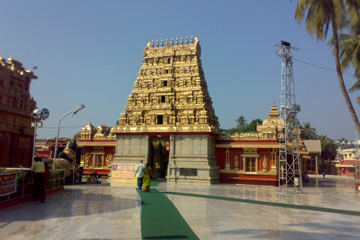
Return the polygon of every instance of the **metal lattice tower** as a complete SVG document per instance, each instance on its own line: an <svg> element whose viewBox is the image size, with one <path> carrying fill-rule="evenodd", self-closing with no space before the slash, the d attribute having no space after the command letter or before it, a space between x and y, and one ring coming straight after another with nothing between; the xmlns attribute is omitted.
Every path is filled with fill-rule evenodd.
<svg viewBox="0 0 360 240"><path fill-rule="evenodd" d="M355 165L354 163L355 169L355 191L360 191L360 160L359 143L359 135L356 129L355 130L355 142L356 140L355 147Z"/></svg>
<svg viewBox="0 0 360 240"><path fill-rule="evenodd" d="M278 173L278 191L288 193L288 186L293 187L294 191L302 193L302 183L301 162L299 148L299 137L300 131L298 127L297 113L300 112L300 106L296 104L293 71L292 50L300 50L299 48L291 47L290 43L281 40L281 44L274 44L274 46L281 47L276 54L282 58L281 92L280 118L279 135L279 150Z"/></svg>

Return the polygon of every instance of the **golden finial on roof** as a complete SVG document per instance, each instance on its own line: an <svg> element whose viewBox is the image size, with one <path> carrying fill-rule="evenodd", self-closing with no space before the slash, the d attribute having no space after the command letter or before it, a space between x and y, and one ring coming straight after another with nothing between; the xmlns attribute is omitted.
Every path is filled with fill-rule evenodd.
<svg viewBox="0 0 360 240"><path fill-rule="evenodd" d="M270 118L271 117L275 117L274 118L278 117L280 113L279 112L275 103L272 105L270 112L269 113Z"/></svg>

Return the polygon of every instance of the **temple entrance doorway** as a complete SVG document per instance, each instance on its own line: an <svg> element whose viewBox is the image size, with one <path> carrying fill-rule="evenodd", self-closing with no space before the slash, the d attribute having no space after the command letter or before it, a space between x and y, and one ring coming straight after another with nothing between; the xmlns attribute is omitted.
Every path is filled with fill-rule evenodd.
<svg viewBox="0 0 360 240"><path fill-rule="evenodd" d="M154 178L166 178L167 174L167 168L169 160L169 151L170 143L168 138L163 138L165 139L151 139L150 154L150 165L153 171Z"/></svg>

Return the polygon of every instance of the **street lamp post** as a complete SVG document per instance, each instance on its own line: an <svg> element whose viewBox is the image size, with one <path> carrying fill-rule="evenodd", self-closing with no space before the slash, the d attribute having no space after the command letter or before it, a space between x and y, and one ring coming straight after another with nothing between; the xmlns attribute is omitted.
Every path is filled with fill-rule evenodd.
<svg viewBox="0 0 360 240"><path fill-rule="evenodd" d="M84 108L86 107L82 104L78 106L73 110L69 112L63 116L59 119L57 135L56 140L54 155L53 165L52 168L53 172L53 176L55 175L54 173L55 165L55 161L57 153L58 147L58 143L60 128L60 124L62 119L72 113L75 114Z"/></svg>
<svg viewBox="0 0 360 240"><path fill-rule="evenodd" d="M49 117L49 113L48 109L44 108L40 111L38 108L34 108L36 109L31 113L31 117L33 118L34 122L34 132L33 143L32 160L32 164L30 165L33 165L34 161L35 152L36 136L37 128L39 123L40 123L40 127L42 127L42 120L44 120L48 118Z"/></svg>

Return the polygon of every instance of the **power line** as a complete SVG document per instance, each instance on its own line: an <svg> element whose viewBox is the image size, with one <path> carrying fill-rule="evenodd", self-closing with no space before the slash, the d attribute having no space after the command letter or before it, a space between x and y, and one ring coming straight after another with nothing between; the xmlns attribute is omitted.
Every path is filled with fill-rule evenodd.
<svg viewBox="0 0 360 240"><path fill-rule="evenodd" d="M81 126L76 126L62 127L60 128L73 128L84 127L84 125L79 125ZM56 129L59 127L41 127L44 128L52 129Z"/></svg>
<svg viewBox="0 0 360 240"><path fill-rule="evenodd" d="M336 72L336 70L331 69L320 66L310 63L306 62L293 58L293 60L309 65L315 67L330 71ZM346 73L342 73L345 74L354 76L354 74Z"/></svg>

